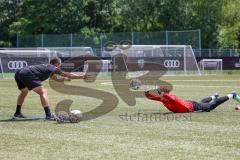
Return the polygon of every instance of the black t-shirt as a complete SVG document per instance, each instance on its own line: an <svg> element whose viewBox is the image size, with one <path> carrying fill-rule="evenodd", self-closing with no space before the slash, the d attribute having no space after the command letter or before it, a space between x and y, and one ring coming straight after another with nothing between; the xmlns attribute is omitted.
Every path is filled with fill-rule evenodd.
<svg viewBox="0 0 240 160"><path fill-rule="evenodd" d="M44 81L54 74L58 74L61 75L62 73L62 71L55 66L50 64L42 64L40 65L35 65L29 66L25 68L23 68L32 72L32 74L34 74L40 81Z"/></svg>

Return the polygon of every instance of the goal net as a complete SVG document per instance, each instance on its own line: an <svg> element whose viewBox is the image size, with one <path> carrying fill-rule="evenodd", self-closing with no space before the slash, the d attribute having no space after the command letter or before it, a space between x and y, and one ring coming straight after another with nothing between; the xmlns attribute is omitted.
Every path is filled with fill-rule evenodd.
<svg viewBox="0 0 240 160"><path fill-rule="evenodd" d="M65 57L70 58L82 56L87 55L94 55L93 50L91 47L50 47L46 48L46 49L51 51L52 55L60 57Z"/></svg>
<svg viewBox="0 0 240 160"><path fill-rule="evenodd" d="M132 68L131 64L138 64L138 69L135 68L134 70L144 71L146 68L143 66L148 63L158 64L163 67L155 68L151 69L152 71L167 70L165 75L174 75L183 74L185 75L190 74L197 75L201 75L201 73L191 46L187 45L132 45L131 47L125 48L122 46L115 46L112 51L106 51L105 53L112 57L113 61L114 71L131 71L133 67ZM121 54L126 58L121 59ZM119 62L124 60L124 63Z"/></svg>
<svg viewBox="0 0 240 160"><path fill-rule="evenodd" d="M77 63L84 59L81 57L84 57L91 56L93 57L93 51L91 47L51 47L49 48L4 48L0 49L0 78L8 78L13 77L14 73L18 70L27 66L41 64L48 64L53 57L60 57L62 60L67 61L71 61L74 57L76 61L77 58L77 62L73 62L78 65L74 65L70 68L69 72L77 68L81 65L82 65L83 67L84 63ZM64 69L64 64L63 67Z"/></svg>
<svg viewBox="0 0 240 160"><path fill-rule="evenodd" d="M13 77L15 72L20 69L30 65L43 64L49 63L49 62L51 58L51 51L50 51L46 49L42 49L30 48L26 49L10 48L12 49L6 48L8 49L0 49L0 69L2 76L0 77L4 78L8 78Z"/></svg>
<svg viewBox="0 0 240 160"><path fill-rule="evenodd" d="M199 66L200 68L202 73L205 74L218 74L222 73L222 59L203 59L199 62Z"/></svg>
<svg viewBox="0 0 240 160"><path fill-rule="evenodd" d="M102 60L98 57L96 56L91 47L48 47L47 49L51 51L51 54L62 58L63 59L62 68L64 71L73 72L85 72L100 73L104 72L104 73L109 71L110 61L111 60Z"/></svg>
<svg viewBox="0 0 240 160"><path fill-rule="evenodd" d="M111 61L109 60L86 60L84 64L84 72L93 73L106 73L110 71L110 69Z"/></svg>

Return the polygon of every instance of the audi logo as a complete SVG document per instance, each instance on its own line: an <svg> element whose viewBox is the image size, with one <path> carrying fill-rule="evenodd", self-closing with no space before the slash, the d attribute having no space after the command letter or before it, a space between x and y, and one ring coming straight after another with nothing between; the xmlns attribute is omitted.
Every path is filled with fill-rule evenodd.
<svg viewBox="0 0 240 160"><path fill-rule="evenodd" d="M180 66L180 61L178 60L164 60L164 66L167 68L179 68Z"/></svg>
<svg viewBox="0 0 240 160"><path fill-rule="evenodd" d="M27 63L26 61L9 61L8 64L8 69L11 70L15 70L23 68L29 65Z"/></svg>

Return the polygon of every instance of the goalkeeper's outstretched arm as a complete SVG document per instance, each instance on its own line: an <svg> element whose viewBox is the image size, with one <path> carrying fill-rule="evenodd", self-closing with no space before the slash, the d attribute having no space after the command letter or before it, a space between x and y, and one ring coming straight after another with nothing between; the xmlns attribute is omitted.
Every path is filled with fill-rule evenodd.
<svg viewBox="0 0 240 160"><path fill-rule="evenodd" d="M145 96L149 99L159 101L163 101L163 98L159 95L155 95L157 94L150 93L150 91L145 91Z"/></svg>

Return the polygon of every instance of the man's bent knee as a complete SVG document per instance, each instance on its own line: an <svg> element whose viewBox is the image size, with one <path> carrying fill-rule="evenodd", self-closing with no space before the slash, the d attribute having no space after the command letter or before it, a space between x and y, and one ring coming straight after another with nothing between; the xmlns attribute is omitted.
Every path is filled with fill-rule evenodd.
<svg viewBox="0 0 240 160"><path fill-rule="evenodd" d="M26 88L24 88L20 90L21 92L21 94L26 94L24 95L28 94L28 89Z"/></svg>
<svg viewBox="0 0 240 160"><path fill-rule="evenodd" d="M47 91L44 87L40 86L35 88L34 87L33 91L40 95L46 94L47 92Z"/></svg>

